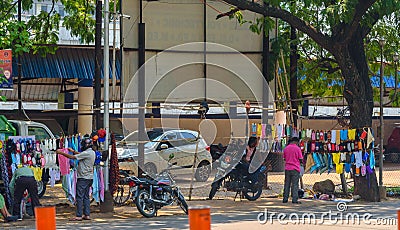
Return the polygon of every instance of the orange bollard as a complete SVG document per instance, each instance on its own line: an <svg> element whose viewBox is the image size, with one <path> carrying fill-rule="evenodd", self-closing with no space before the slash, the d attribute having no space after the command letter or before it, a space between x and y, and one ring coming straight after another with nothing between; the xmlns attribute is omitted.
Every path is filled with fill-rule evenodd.
<svg viewBox="0 0 400 230"><path fill-rule="evenodd" d="M35 207L36 228L38 230L55 230L56 228L56 211L55 206L44 206L40 207Z"/></svg>
<svg viewBox="0 0 400 230"><path fill-rule="evenodd" d="M398 230L400 230L400 209L398 210L397 211L397 222Z"/></svg>
<svg viewBox="0 0 400 230"><path fill-rule="evenodd" d="M197 206L193 207L189 207L189 213L188 211L189 219L189 224L190 230L210 230L211 228L210 206Z"/></svg>

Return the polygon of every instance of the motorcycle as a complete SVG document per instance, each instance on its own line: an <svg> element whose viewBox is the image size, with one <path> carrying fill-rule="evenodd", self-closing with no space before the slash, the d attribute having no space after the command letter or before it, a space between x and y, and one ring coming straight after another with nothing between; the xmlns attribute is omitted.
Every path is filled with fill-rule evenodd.
<svg viewBox="0 0 400 230"><path fill-rule="evenodd" d="M263 183L265 180L265 175L266 167L262 166L258 169L258 173L249 174L247 169L241 161L242 155L244 148L243 146L237 145L237 147L233 147L232 151L227 151L219 160L219 167L217 168L217 172L213 182L211 185L211 189L209 195L210 201L214 197L217 191L222 187L229 191L237 192L235 198L239 194L244 196L247 200L252 201L257 200L261 196L262 192ZM234 144L230 146L235 146Z"/></svg>
<svg viewBox="0 0 400 230"><path fill-rule="evenodd" d="M169 161L173 158L173 154L171 154L168 163L168 167L159 174L155 175L155 179L147 179L141 178L134 181L137 188L134 198L136 206L139 212L145 217L150 218L156 216L158 210L164 206L171 205L174 203L178 204L187 215L188 213L188 206L183 195L180 190L180 189L175 183L169 172L170 168L173 164L170 164Z"/></svg>

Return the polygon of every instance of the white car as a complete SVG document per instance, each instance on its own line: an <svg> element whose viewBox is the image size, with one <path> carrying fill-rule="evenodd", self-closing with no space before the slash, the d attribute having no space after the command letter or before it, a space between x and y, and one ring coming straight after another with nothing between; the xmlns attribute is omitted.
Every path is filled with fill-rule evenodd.
<svg viewBox="0 0 400 230"><path fill-rule="evenodd" d="M151 175L159 173L168 166L169 155L173 154L174 156L170 162L174 167L185 168L192 168L193 166L195 153L197 149L197 155L195 163L195 179L201 182L206 181L209 177L211 170L212 157L209 151L209 147L201 136L199 136L197 131L176 129L155 128L147 131L148 142L146 142L144 146L145 150L144 163L145 163L143 171ZM120 169L132 171L136 176L137 174L138 142L138 131L134 131L117 143L117 151Z"/></svg>

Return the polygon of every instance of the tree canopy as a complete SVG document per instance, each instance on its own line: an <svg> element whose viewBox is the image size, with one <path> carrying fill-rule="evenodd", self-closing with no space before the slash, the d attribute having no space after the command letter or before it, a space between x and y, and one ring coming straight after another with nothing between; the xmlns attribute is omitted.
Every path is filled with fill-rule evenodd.
<svg viewBox="0 0 400 230"><path fill-rule="evenodd" d="M334 0L330 1L312 0L280 1L274 0L254 1L232 0L223 0L233 6L230 11L219 16L227 16L236 17L241 23L245 23L241 17L241 10L247 10L258 13L264 16L250 23L250 30L260 32L262 27L273 28L271 17L279 19L288 24L280 25L281 37L275 42L281 44L279 50L284 46L288 47L288 26L292 26L299 31L298 39L292 42L299 44L299 52L300 56L298 73L300 81L300 91L312 92L316 96L325 96L343 94L350 107L351 117L351 127L358 127L370 126L372 121L373 91L369 77L378 72L380 60L380 46L377 40L383 38L387 41L383 49L384 53L385 70L387 74L394 74L393 63L393 54L400 51L400 0L350 0L344 1Z"/></svg>
<svg viewBox="0 0 400 230"><path fill-rule="evenodd" d="M95 21L95 5L96 1L92 0L52 0L50 5L44 10L37 12L33 8L33 0L21 0L21 21L18 20L18 1L12 0L0 0L0 7L2 10L0 13L0 49L12 49L15 55L19 55L23 53L32 51L43 55L47 53L54 53L57 48L57 44L59 40L59 27L63 26L70 31L71 35L79 37L82 44L87 44L94 41ZM64 9L65 16L60 15L56 8L61 3ZM38 3L46 1L39 0Z"/></svg>

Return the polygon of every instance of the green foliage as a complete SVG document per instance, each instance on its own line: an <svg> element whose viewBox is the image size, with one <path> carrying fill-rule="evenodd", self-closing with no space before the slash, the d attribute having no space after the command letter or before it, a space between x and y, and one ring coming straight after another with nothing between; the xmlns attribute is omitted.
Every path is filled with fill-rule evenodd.
<svg viewBox="0 0 400 230"><path fill-rule="evenodd" d="M48 53L54 53L57 48L57 43L59 39L58 31L61 24L71 31L71 35L79 37L82 43L87 44L94 41L95 21L95 0L56 0L52 1L53 5L51 5L49 12L43 11L36 15L33 15L28 18L22 17L22 22L18 22L16 15L17 13L18 1L12 0L0 0L0 31L0 49L12 49L15 56L30 52L44 56ZM62 18L55 10L54 4L61 2L64 6L66 16ZM21 0L23 11L29 11L33 6L33 0ZM114 1L110 4L113 8ZM119 6L119 0L115 3ZM39 0L41 3L43 0Z"/></svg>
<svg viewBox="0 0 400 230"><path fill-rule="evenodd" d="M296 41L290 41L290 25L280 19L279 23L278 38L272 41L273 52L270 62L276 63L280 50L284 52L286 67L287 71L289 68L289 47L292 42L298 43L298 53L300 56L298 60L298 94L306 93L321 97L338 95L342 95L345 82L339 67L334 56L307 35L298 30ZM361 15L357 26L370 29L365 38L365 49L366 61L369 67L369 72L370 76L377 74L379 69L380 55L380 47L378 43L372 41L383 37L387 41L384 49L385 75L395 72L392 63L392 55L396 52L400 53L400 0L382 0L374 3ZM290 15L299 19L318 33L322 34L334 39L347 31L343 29L349 26L357 13L356 8L359 3L362 4L359 0L333 0L329 1L317 0L295 0L289 1L263 0L267 6L286 10ZM260 24L261 18L257 18L256 20L243 22L240 24L250 24L250 30L257 33L262 31ZM400 93L398 93L393 105L396 106L400 104ZM379 99L379 90L374 89L374 100ZM268 76L275 76L271 72ZM272 20L268 17L265 21ZM395 95L391 91L390 95ZM236 16L237 12L234 17L239 20ZM282 67L282 63L278 64Z"/></svg>
<svg viewBox="0 0 400 230"><path fill-rule="evenodd" d="M95 17L92 16L95 15L95 1L79 0L61 0L61 1L65 7L65 10L70 14L66 16L65 15L63 24L67 29L71 31L71 35L75 36L79 36L82 43L88 43L94 41L95 21Z"/></svg>
<svg viewBox="0 0 400 230"><path fill-rule="evenodd" d="M0 68L0 84L2 84L2 83L7 81L6 77L4 75L4 69L2 68Z"/></svg>

